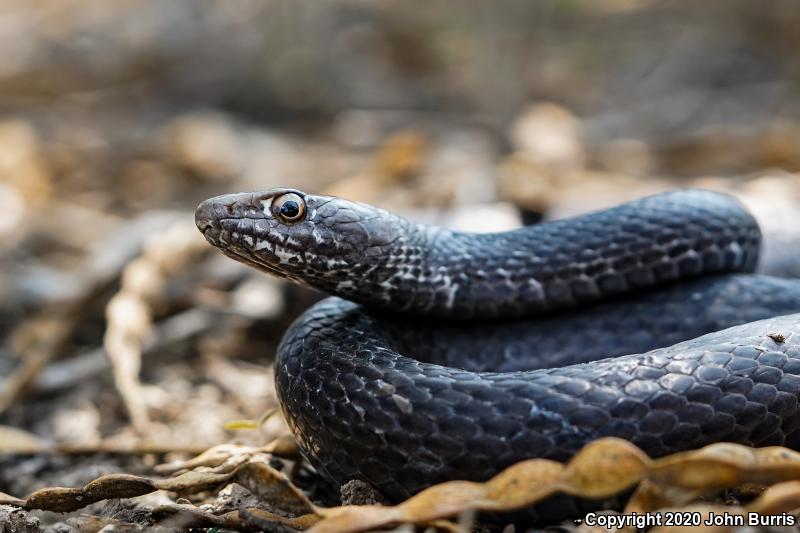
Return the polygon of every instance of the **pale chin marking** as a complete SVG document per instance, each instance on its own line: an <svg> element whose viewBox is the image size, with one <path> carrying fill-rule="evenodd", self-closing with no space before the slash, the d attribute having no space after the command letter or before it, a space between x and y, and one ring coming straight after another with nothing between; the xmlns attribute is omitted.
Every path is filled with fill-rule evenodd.
<svg viewBox="0 0 800 533"><path fill-rule="evenodd" d="M278 259L280 264L290 263L290 259L294 258L299 259L299 254L286 249L282 247L275 247L273 253Z"/></svg>

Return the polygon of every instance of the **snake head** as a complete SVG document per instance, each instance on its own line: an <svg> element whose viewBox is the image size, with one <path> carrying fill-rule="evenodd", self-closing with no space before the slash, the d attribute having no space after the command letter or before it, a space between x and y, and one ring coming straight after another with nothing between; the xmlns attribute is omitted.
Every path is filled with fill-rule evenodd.
<svg viewBox="0 0 800 533"><path fill-rule="evenodd" d="M385 249L398 239L403 220L377 208L333 197L307 194L293 189L274 189L262 192L229 194L215 197L205 201L198 206L195 219L198 228L209 242L231 258L272 274L325 290L332 290L331 285L338 286L358 283L359 278L386 260Z"/></svg>

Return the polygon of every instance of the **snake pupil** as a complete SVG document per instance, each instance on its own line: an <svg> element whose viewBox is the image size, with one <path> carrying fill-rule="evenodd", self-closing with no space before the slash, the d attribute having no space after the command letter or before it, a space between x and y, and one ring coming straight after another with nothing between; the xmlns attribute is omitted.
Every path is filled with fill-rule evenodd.
<svg viewBox="0 0 800 533"><path fill-rule="evenodd" d="M300 208L297 202L291 200L287 200L281 207L281 214L287 218L291 219L297 216L300 212Z"/></svg>

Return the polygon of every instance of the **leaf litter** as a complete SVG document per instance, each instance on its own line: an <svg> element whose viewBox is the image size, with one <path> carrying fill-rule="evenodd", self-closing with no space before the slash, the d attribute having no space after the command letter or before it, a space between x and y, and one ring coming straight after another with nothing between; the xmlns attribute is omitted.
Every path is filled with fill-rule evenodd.
<svg viewBox="0 0 800 533"><path fill-rule="evenodd" d="M167 527L221 527L244 531L261 528L269 524L320 533L353 533L408 524L445 530L458 529L453 519L477 512L509 512L530 506L558 493L589 499L607 498L636 487L623 512L639 514L665 510L740 515L752 512L773 515L800 509L800 453L781 447L753 448L725 442L652 460L630 442L614 438L604 438L588 444L567 464L544 459L532 459L515 464L486 482L451 481L431 487L397 505L349 505L331 508L315 504L285 474L270 465L285 445L277 442L260 448L230 445L217 446L189 460L162 465L156 470L175 475L163 478L125 474L104 475L78 488L49 487L39 490L22 499L0 493L0 504L28 510L38 509L61 513L79 510L101 500L131 498L162 490L184 497L237 488L250 498L250 505L216 514L207 504L196 505L186 500L151 508L148 518L152 524ZM756 498L748 504L723 505L714 500L724 489L746 485L764 488ZM730 531L709 525L704 531ZM652 531L673 531L665 526Z"/></svg>

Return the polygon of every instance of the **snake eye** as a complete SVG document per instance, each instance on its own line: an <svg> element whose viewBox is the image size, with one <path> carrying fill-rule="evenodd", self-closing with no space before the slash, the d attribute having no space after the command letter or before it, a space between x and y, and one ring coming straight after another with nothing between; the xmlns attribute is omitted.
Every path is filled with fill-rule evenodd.
<svg viewBox="0 0 800 533"><path fill-rule="evenodd" d="M275 198L272 204L272 210L275 216L287 223L293 223L302 219L305 214L305 202L300 196L294 193L288 193Z"/></svg>

